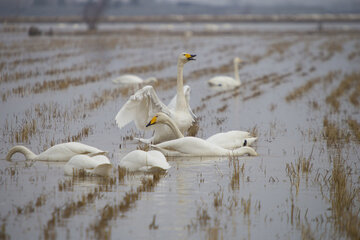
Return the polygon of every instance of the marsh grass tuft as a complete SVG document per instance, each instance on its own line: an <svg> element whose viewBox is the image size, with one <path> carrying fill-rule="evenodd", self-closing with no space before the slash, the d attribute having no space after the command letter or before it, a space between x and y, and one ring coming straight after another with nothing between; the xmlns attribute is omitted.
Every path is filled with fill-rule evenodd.
<svg viewBox="0 0 360 240"><path fill-rule="evenodd" d="M360 223L359 210L356 203L357 199L359 195L359 188L355 188L352 184L350 176L346 170L345 165L346 160L342 157L340 148L336 153L330 156L330 160L333 164L332 175L330 179L330 195L332 216L336 227L340 232L344 232L352 239L360 239Z"/></svg>
<svg viewBox="0 0 360 240"><path fill-rule="evenodd" d="M349 143L350 139L350 133L345 130L341 129L340 130L336 124L329 121L327 117L324 117L323 124L323 137L324 137L326 141L328 146L333 146L338 145L344 142L347 143Z"/></svg>
<svg viewBox="0 0 360 240"><path fill-rule="evenodd" d="M358 99L358 94L357 89L360 88L360 87L357 86L359 85L360 73L358 72L353 72L353 73L345 75L344 77L337 88L331 92L331 93L326 99L326 103L330 104L335 110L336 111L338 111L340 107L340 103L338 99L339 98L347 92L354 88L354 95L350 95L350 99L351 101L354 105L358 104L357 97Z"/></svg>
<svg viewBox="0 0 360 240"><path fill-rule="evenodd" d="M357 121L350 118L347 121L347 122L349 126L352 131L353 135L354 135L356 140L359 142L360 142L360 125Z"/></svg>

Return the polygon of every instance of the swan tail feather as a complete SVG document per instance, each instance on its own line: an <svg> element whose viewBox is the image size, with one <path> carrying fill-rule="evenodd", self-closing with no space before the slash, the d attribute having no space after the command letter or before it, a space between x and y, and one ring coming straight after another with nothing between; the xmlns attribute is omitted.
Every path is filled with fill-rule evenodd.
<svg viewBox="0 0 360 240"><path fill-rule="evenodd" d="M6 157L7 162L8 161L11 161L11 157L16 153L18 152L23 154L25 156L26 160L33 160L37 155L35 154L29 149L23 146L18 145L20 146L15 146L10 149Z"/></svg>
<svg viewBox="0 0 360 240"><path fill-rule="evenodd" d="M148 139L140 138L133 138L136 140L142 143L148 144L152 144L152 143L154 139L154 137L152 137Z"/></svg>
<svg viewBox="0 0 360 240"><path fill-rule="evenodd" d="M92 157L100 155L105 155L108 153L104 151L101 152L91 153L88 154L89 157Z"/></svg>
<svg viewBox="0 0 360 240"><path fill-rule="evenodd" d="M91 173L96 175L103 176L109 176L111 174L112 164L106 163L102 164L101 164L96 167Z"/></svg>

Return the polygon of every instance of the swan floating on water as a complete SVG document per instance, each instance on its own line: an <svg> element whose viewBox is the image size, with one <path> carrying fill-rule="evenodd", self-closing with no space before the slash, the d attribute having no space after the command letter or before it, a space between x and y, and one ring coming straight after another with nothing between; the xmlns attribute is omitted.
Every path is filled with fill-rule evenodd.
<svg viewBox="0 0 360 240"><path fill-rule="evenodd" d="M136 150L129 153L124 157L120 160L119 166L125 168L130 171L140 171L149 172L154 171L160 169L164 170L168 170L170 167L165 157L161 152L154 150L146 152L141 150Z"/></svg>
<svg viewBox="0 0 360 240"><path fill-rule="evenodd" d="M158 123L168 125L175 135L176 135L177 139L172 140L160 143L155 145L150 145L155 149L160 151L166 156L241 156L247 154L252 156L256 156L257 154L253 148L246 146L231 150L223 148L213 143L207 141L200 138L192 137L184 137L183 135L177 127L175 122L169 117L165 114L160 112L155 115L147 125L150 126Z"/></svg>
<svg viewBox="0 0 360 240"><path fill-rule="evenodd" d="M135 75L129 74L125 75L122 75L113 79L112 82L116 84L124 84L128 85L135 84L143 84L156 83L157 81L158 80L154 77L151 77L144 80L139 77Z"/></svg>
<svg viewBox="0 0 360 240"><path fill-rule="evenodd" d="M178 56L177 71L177 95L174 109L168 107L161 102L154 89L150 86L146 86L138 91L133 95L129 99L123 106L117 114L115 118L118 127L121 128L132 121L134 121L137 128L140 129L145 130L146 123L158 112L163 112L170 116L174 120L181 132L185 132L194 122L194 115L190 108L184 92L183 79L183 72L184 64L194 59L196 55L192 55L187 53L183 53ZM152 138L153 143L157 143L173 139L176 137L171 130L167 126L161 125L153 128L155 131L153 139Z"/></svg>
<svg viewBox="0 0 360 240"><path fill-rule="evenodd" d="M41 161L69 161L71 157L79 154L83 154L91 156L102 155L107 153L103 151L94 147L89 146L81 143L75 142L71 142L65 143L55 145L51 147L45 151L37 155L27 148L23 146L18 145L11 148L8 153L6 157L6 161L11 161L11 157L16 153L21 153L25 156L26 160Z"/></svg>
<svg viewBox="0 0 360 240"><path fill-rule="evenodd" d="M230 131L222 133L217 133L206 139L206 141L213 143L223 148L232 150L243 146L251 146L257 139L257 137L253 137L249 132L244 131L232 130L234 131Z"/></svg>
<svg viewBox="0 0 360 240"><path fill-rule="evenodd" d="M77 171L81 171L81 170L85 171L85 173L90 175L109 176L111 173L112 165L107 157L103 155L90 156L82 154L81 154L73 156L64 166L64 171L65 175L76 175Z"/></svg>
<svg viewBox="0 0 360 240"><path fill-rule="evenodd" d="M217 76L212 78L208 80L209 85L214 86L220 87L225 89L229 89L237 87L241 85L241 83L239 75L238 64L242 62L243 61L239 58L237 57L233 59L234 67L234 78L227 76Z"/></svg>

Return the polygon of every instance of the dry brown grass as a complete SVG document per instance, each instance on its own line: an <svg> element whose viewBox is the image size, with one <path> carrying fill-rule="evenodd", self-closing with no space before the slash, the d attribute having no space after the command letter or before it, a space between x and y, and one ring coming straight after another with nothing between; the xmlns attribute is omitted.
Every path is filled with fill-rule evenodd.
<svg viewBox="0 0 360 240"><path fill-rule="evenodd" d="M344 143L349 143L350 139L350 134L346 130L342 129L339 128L337 124L334 123L329 121L327 117L324 117L323 124L323 136L326 141L328 146L332 146L341 145Z"/></svg>
<svg viewBox="0 0 360 240"><path fill-rule="evenodd" d="M91 225L89 230L94 232L96 239L107 239L111 237L111 227L109 226L109 222L117 217L121 214L123 214L131 209L134 205L137 200L140 199L141 193L146 192L153 191L158 182L160 181L161 177L160 173L156 173L158 174L153 174L151 178L142 178L142 184L135 190L131 189L130 191L125 193L125 195L122 200L118 203L113 205L106 205L100 212L100 219L97 219L95 223Z"/></svg>
<svg viewBox="0 0 360 240"><path fill-rule="evenodd" d="M359 211L358 207L356 203L359 197L360 189L355 187L352 185L351 176L347 171L345 165L345 159L341 156L340 148L336 153L330 156L330 160L333 164L332 173L330 181L330 195L332 216L336 229L340 232L345 232L348 237L352 239L360 239L360 222Z"/></svg>
<svg viewBox="0 0 360 240"><path fill-rule="evenodd" d="M356 140L359 142L360 142L360 125L356 120L349 118L347 121L347 122L349 126L352 131L353 135L354 135Z"/></svg>
<svg viewBox="0 0 360 240"><path fill-rule="evenodd" d="M336 53L340 53L344 50L343 49L342 45L343 41L339 39L333 39L335 40L330 40L326 41L319 46L320 50L320 56L319 56L322 61L327 61L331 59Z"/></svg>
<svg viewBox="0 0 360 240"><path fill-rule="evenodd" d="M338 87L332 91L330 95L326 98L326 103L330 104L336 111L338 111L340 107L340 103L338 99L343 95L352 89L356 89L359 84L360 74L359 72L353 72L353 73L345 75L343 79L340 83ZM356 92L352 100L354 103L357 102L358 94L358 92Z"/></svg>
<svg viewBox="0 0 360 240"><path fill-rule="evenodd" d="M334 81L332 80L339 76L339 71L331 71L326 75L322 77L319 77L313 78L309 80L303 85L299 87L296 88L285 97L286 102L290 102L303 97L303 95L309 91L316 85L324 81L329 82Z"/></svg>

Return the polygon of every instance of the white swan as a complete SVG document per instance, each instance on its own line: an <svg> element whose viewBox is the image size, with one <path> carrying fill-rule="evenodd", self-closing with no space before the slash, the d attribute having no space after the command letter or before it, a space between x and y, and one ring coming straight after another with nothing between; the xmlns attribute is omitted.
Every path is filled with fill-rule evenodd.
<svg viewBox="0 0 360 240"><path fill-rule="evenodd" d="M133 84L143 84L156 83L157 81L158 80L154 77L151 77L144 80L139 77L135 75L129 74L125 75L124 75L114 78L112 81L113 83L118 84L124 84L128 85Z"/></svg>
<svg viewBox="0 0 360 240"><path fill-rule="evenodd" d="M213 143L223 148L232 150L243 146L251 146L257 139L257 137L255 137L251 136L249 132L244 131L232 130L234 131L230 131L222 133L217 133L206 139L206 141Z"/></svg>
<svg viewBox="0 0 360 240"><path fill-rule="evenodd" d="M177 94L175 108L171 109L162 103L151 86L146 86L138 91L133 95L129 99L123 106L115 117L116 122L119 128L121 128L132 121L134 121L137 128L145 130L146 123L158 112L163 112L169 115L174 120L181 132L185 132L190 127L194 121L191 110L189 112L189 105L184 94L183 83L183 72L184 64L194 59L196 55L192 55L187 53L183 53L178 56L177 71ZM155 130L153 141L153 143L158 143L176 138L171 129L163 125L152 128Z"/></svg>
<svg viewBox="0 0 360 240"><path fill-rule="evenodd" d="M83 170L87 174L91 175L108 176L111 174L112 165L107 157L103 155L99 155L91 157L87 155L81 154L73 156L64 166L64 171L65 175L71 175L69 176L75 175L79 170Z"/></svg>
<svg viewBox="0 0 360 240"><path fill-rule="evenodd" d="M130 171L143 171L147 172L156 170L158 169L167 170L171 167L170 166L166 160L165 156L160 152L155 150L150 151L146 152L141 150L136 150L129 153L124 157L120 160L119 166L125 168Z"/></svg>
<svg viewBox="0 0 360 240"><path fill-rule="evenodd" d="M64 143L55 145L51 147L45 151L37 155L27 148L23 146L15 146L10 149L6 157L6 160L11 161L12 155L18 152L23 154L27 160L42 161L69 161L72 156L80 154L85 154L91 156L107 153L103 151L94 147L89 146L81 143L75 142L70 142L68 143Z"/></svg>
<svg viewBox="0 0 360 240"><path fill-rule="evenodd" d="M190 101L190 94L191 90L190 86L186 85L185 84L183 88L185 97L188 106L188 110L192 117L195 119L197 118L195 114L193 113L189 103ZM167 107L170 111L175 111L176 107L177 95L177 93L171 100ZM154 142L154 136L152 137L147 139L141 138L137 138L135 137L134 139L146 144L150 144Z"/></svg>
<svg viewBox="0 0 360 240"><path fill-rule="evenodd" d="M214 86L216 86L229 89L237 87L241 85L241 83L239 75L238 64L242 62L243 61L239 58L237 57L233 59L234 67L234 78L227 76L217 76L212 78L208 80L209 85Z"/></svg>
<svg viewBox="0 0 360 240"><path fill-rule="evenodd" d="M150 126L159 123L169 126L176 136L178 138L176 139L160 143L155 145L150 145L154 148L160 151L167 156L240 156L246 154L250 155L255 156L257 155L256 151L250 147L245 146L237 149L231 150L220 147L215 144L199 138L193 137L184 137L178 128L173 120L163 113L159 112L150 121L147 126Z"/></svg>

